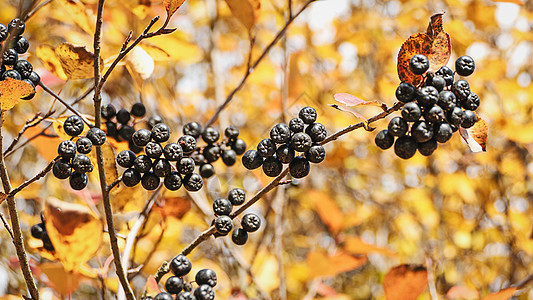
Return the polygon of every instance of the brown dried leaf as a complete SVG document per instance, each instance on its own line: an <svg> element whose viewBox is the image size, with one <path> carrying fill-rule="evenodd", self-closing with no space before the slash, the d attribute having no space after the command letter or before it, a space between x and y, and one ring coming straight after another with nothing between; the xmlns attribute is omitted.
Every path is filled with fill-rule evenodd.
<svg viewBox="0 0 533 300"><path fill-rule="evenodd" d="M375 245L368 244L362 241L360 237L350 236L343 241L343 249L348 252L352 254L365 254L376 253L383 254L389 256L398 256L395 252L387 248L375 246Z"/></svg>
<svg viewBox="0 0 533 300"><path fill-rule="evenodd" d="M409 62L412 56L416 54L423 54L428 57L430 63L430 67L429 71L435 71L447 64L451 53L451 43L449 35L443 31L442 20L443 13L433 14L430 20L426 33L417 33L409 37L401 46L398 56L397 68L399 79L403 82L408 82L415 85L421 82L423 77L422 75L416 75L411 72L409 68Z"/></svg>
<svg viewBox="0 0 533 300"><path fill-rule="evenodd" d="M308 254L306 260L310 269L310 273L313 277L330 276L335 276L338 274L356 269L369 262L366 256L359 256L359 257L351 255L345 252L340 252L334 255L328 255L327 253L320 251L313 251Z"/></svg>
<svg viewBox="0 0 533 300"><path fill-rule="evenodd" d="M179 8L185 1L186 0L163 0L164 5L168 16L172 16Z"/></svg>
<svg viewBox="0 0 533 300"><path fill-rule="evenodd" d="M10 78L6 78L6 79L0 82L0 110L5 111L12 109L22 98L30 95L36 92L35 90L30 84L23 81Z"/></svg>
<svg viewBox="0 0 533 300"><path fill-rule="evenodd" d="M66 75L70 79L86 79L94 77L94 54L87 50L86 46L78 46L68 43L62 43L55 48L55 53ZM101 64L103 64L103 60L101 59Z"/></svg>
<svg viewBox="0 0 533 300"><path fill-rule="evenodd" d="M253 28L258 18L261 5L259 0L225 0L235 18L237 18L247 29L249 32Z"/></svg>
<svg viewBox="0 0 533 300"><path fill-rule="evenodd" d="M68 78L63 70L61 63L57 57L54 50L51 46L42 44L42 45L37 46L36 53L37 57L41 60L46 69L47 69L55 75L63 80L67 80Z"/></svg>
<svg viewBox="0 0 533 300"><path fill-rule="evenodd" d="M386 300L416 300L419 295L425 290L428 282L427 271L425 267L418 265L413 265L403 264L405 265L400 265L393 268L385 275L383 283Z"/></svg>
<svg viewBox="0 0 533 300"><path fill-rule="evenodd" d="M490 294L481 299L483 300L506 300L511 298L517 290L517 288L515 287L511 287L498 291L500 292Z"/></svg>
<svg viewBox="0 0 533 300"><path fill-rule="evenodd" d="M488 136L488 126L486 122L478 115L477 122L471 128L465 129L461 127L459 129L462 138L465 140L471 151L475 153L480 152L486 152L486 147Z"/></svg>
<svg viewBox="0 0 533 300"><path fill-rule="evenodd" d="M46 221L45 225L51 241L55 249L55 255L63 264L66 271L73 271L77 272L84 263L93 256L100 246L103 239L103 225L99 219L85 206L61 201L55 198L47 198L43 211Z"/></svg>

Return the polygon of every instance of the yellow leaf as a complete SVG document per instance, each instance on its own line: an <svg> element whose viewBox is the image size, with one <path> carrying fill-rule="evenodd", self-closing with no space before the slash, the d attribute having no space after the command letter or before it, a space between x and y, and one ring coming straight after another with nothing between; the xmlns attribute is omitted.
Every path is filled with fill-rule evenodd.
<svg viewBox="0 0 533 300"><path fill-rule="evenodd" d="M344 252L340 252L331 256L321 251L313 251L308 254L306 260L310 270L310 274L315 277L328 276L336 276L337 274L353 270L369 262L366 256L361 256L357 257Z"/></svg>
<svg viewBox="0 0 533 300"><path fill-rule="evenodd" d="M103 159L106 179L107 185L114 181L118 178L118 173L115 159L116 155L113 148L107 140L102 146ZM96 151L91 151L88 155L92 162L96 169L97 164L96 155Z"/></svg>
<svg viewBox="0 0 533 300"><path fill-rule="evenodd" d="M28 96L36 92L35 90L30 84L23 81L10 78L6 78L6 79L0 82L0 107L2 111L6 111L11 109L19 102L21 98Z"/></svg>
<svg viewBox="0 0 533 300"><path fill-rule="evenodd" d="M66 75L70 79L86 79L94 77L94 54L87 50L86 46L78 46L68 43L62 43L55 48L55 53ZM101 64L103 64L103 60L101 60Z"/></svg>
<svg viewBox="0 0 533 300"><path fill-rule="evenodd" d="M255 24L258 18L261 5L259 0L226 0L226 2L235 18L236 18L246 27L249 32Z"/></svg>
<svg viewBox="0 0 533 300"><path fill-rule="evenodd" d="M163 0L164 5L168 15L171 16L172 16L179 7L183 4L185 0Z"/></svg>
<svg viewBox="0 0 533 300"><path fill-rule="evenodd" d="M172 58L171 54L169 53L165 50L155 45L144 43L142 47L151 58L155 61L163 61L168 60Z"/></svg>
<svg viewBox="0 0 533 300"><path fill-rule="evenodd" d="M385 275L383 283L386 300L416 300L419 295L425 290L428 281L426 268L422 266L404 264L393 268Z"/></svg>
<svg viewBox="0 0 533 300"><path fill-rule="evenodd" d="M389 249L368 244L362 241L359 237L352 236L347 238L343 243L344 245L343 249L352 254L364 254L377 253L386 255L391 256L396 256L397 254L393 251Z"/></svg>
<svg viewBox="0 0 533 300"><path fill-rule="evenodd" d="M158 56L152 56L155 52L154 48L156 47L165 52L169 54L170 58L184 62L192 63L200 61L203 57L202 53L202 49L195 44L188 41L182 38L178 37L174 35L163 38L151 40L151 46L146 47L145 51L146 50L154 59ZM161 56L161 52L157 55ZM143 43L143 47L145 46Z"/></svg>
<svg viewBox="0 0 533 300"><path fill-rule="evenodd" d="M78 0L57 0L58 4L65 9L72 18L72 19L82 30L91 35L94 34L95 22L93 19L94 17L82 2Z"/></svg>
<svg viewBox="0 0 533 300"><path fill-rule="evenodd" d="M44 45L38 45L36 50L36 54L42 62L46 69L47 69L55 75L63 80L67 80L68 78L62 68L61 63L57 57L54 50L51 46L42 44Z"/></svg>
<svg viewBox="0 0 533 300"><path fill-rule="evenodd" d="M45 226L55 250L55 255L63 264L66 271L78 271L83 264L94 255L102 243L103 235L103 225L99 219L85 206L61 201L55 198L48 198L45 203L43 212L46 220Z"/></svg>
<svg viewBox="0 0 533 300"><path fill-rule="evenodd" d="M494 2L498 2L511 3L520 5L524 5L525 3L525 1L523 0L491 0Z"/></svg>
<svg viewBox="0 0 533 300"><path fill-rule="evenodd" d="M40 270L45 274L48 279L45 283L51 287L63 296L66 296L73 293L77 288L83 276L79 273L65 270L64 266L58 263L41 263L40 266Z"/></svg>
<svg viewBox="0 0 533 300"><path fill-rule="evenodd" d="M482 300L506 300L512 297L514 293L515 293L517 289L516 287L511 287L513 288L507 288L500 291L496 293L493 293L484 297Z"/></svg>

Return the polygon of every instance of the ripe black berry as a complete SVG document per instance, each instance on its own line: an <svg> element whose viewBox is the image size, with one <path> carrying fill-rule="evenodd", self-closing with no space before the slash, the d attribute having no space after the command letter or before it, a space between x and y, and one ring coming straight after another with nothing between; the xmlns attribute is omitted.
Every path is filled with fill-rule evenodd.
<svg viewBox="0 0 533 300"><path fill-rule="evenodd" d="M216 145L209 145L205 147L203 151L203 155L206 160L208 163L215 162L220 156L220 147Z"/></svg>
<svg viewBox="0 0 533 300"><path fill-rule="evenodd" d="M30 80L31 80L35 87L36 86L40 83L40 77L37 73L33 71L28 78Z"/></svg>
<svg viewBox="0 0 533 300"><path fill-rule="evenodd" d="M64 159L69 159L74 157L76 153L76 145L73 141L69 140L65 140L60 143L58 147L58 154Z"/></svg>
<svg viewBox="0 0 533 300"><path fill-rule="evenodd" d="M461 106L465 109L473 111L477 110L480 104L480 100L478 95L472 92L471 92L466 99L461 100Z"/></svg>
<svg viewBox="0 0 533 300"><path fill-rule="evenodd" d="M461 127L465 128L469 128L473 126L477 121L477 116L473 111L469 110L465 110L463 116L463 121L462 119Z"/></svg>
<svg viewBox="0 0 533 300"><path fill-rule="evenodd" d="M446 82L444 78L441 76L435 75L426 80L426 84L435 87L439 92L443 90L446 86Z"/></svg>
<svg viewBox="0 0 533 300"><path fill-rule="evenodd" d="M109 121L105 123L106 125L106 130L107 136L110 136L115 138L116 139L117 139L119 135L119 131L118 131L116 123Z"/></svg>
<svg viewBox="0 0 533 300"><path fill-rule="evenodd" d="M276 151L276 145L272 139L267 138L260 141L257 146L257 151L262 157L266 157L274 155Z"/></svg>
<svg viewBox="0 0 533 300"><path fill-rule="evenodd" d="M224 215L216 218L214 224L215 222L215 227L218 233L222 235L226 235L232 230L233 226L232 219L228 216Z"/></svg>
<svg viewBox="0 0 533 300"><path fill-rule="evenodd" d="M197 300L193 294L189 291L185 291L178 294L176 300Z"/></svg>
<svg viewBox="0 0 533 300"><path fill-rule="evenodd" d="M89 138L85 137L80 137L76 142L76 146L77 152L81 153L82 154L87 154L91 152L93 144L91 140Z"/></svg>
<svg viewBox="0 0 533 300"><path fill-rule="evenodd" d="M237 245L243 245L247 242L248 236L248 232L241 228L237 228L233 230L232 237L232 241Z"/></svg>
<svg viewBox="0 0 533 300"><path fill-rule="evenodd" d="M171 170L171 167L169 162L165 159L156 159L153 164L152 169L155 175L159 177L165 177L170 174Z"/></svg>
<svg viewBox="0 0 533 300"><path fill-rule="evenodd" d="M81 190L86 187L88 182L88 178L86 174L84 173L74 173L70 176L69 181L69 183L72 189L77 190Z"/></svg>
<svg viewBox="0 0 533 300"><path fill-rule="evenodd" d="M180 145L176 143L169 143L164 147L163 152L164 155L167 160L172 161L177 161L182 158L183 154L183 151Z"/></svg>
<svg viewBox="0 0 533 300"><path fill-rule="evenodd" d="M417 143L413 137L406 135L397 139L394 145L394 150L397 156L403 159L408 159L412 157L416 153L417 149Z"/></svg>
<svg viewBox="0 0 533 300"><path fill-rule="evenodd" d="M432 139L425 142L421 143L418 144L418 150L421 155L425 156L429 156L437 149L438 145L436 140L435 140Z"/></svg>
<svg viewBox="0 0 533 300"><path fill-rule="evenodd" d="M168 141L170 137L170 129L167 125L163 123L160 123L153 126L151 136L154 141L160 143Z"/></svg>
<svg viewBox="0 0 533 300"><path fill-rule="evenodd" d="M216 286L217 282L217 277L215 271L214 271L210 269L203 269L199 271L198 271L195 277L195 280L198 285L201 285L206 284L212 287Z"/></svg>
<svg viewBox="0 0 533 300"><path fill-rule="evenodd" d="M230 190L228 194L228 200L235 206L241 205L245 202L245 198L246 196L244 190L243 190L239 188L235 188L231 190Z"/></svg>
<svg viewBox="0 0 533 300"><path fill-rule="evenodd" d="M404 136L407 132L409 127L407 122L401 117L393 117L395 118L391 119L388 125L388 131L391 135L399 137Z"/></svg>
<svg viewBox="0 0 533 300"><path fill-rule="evenodd" d="M163 151L162 145L156 142L150 142L146 144L145 148L145 152L148 157L153 158L158 158L162 155Z"/></svg>
<svg viewBox="0 0 533 300"><path fill-rule="evenodd" d="M31 233L32 237L39 239L41 239L44 232L46 232L46 229L44 223L40 223L33 225L31 228Z"/></svg>
<svg viewBox="0 0 533 300"><path fill-rule="evenodd" d="M0 23L0 42L2 42L7 39L8 34L8 30L7 26L3 25L5 24Z"/></svg>
<svg viewBox="0 0 533 300"><path fill-rule="evenodd" d="M202 133L202 139L208 144L212 144L216 142L219 138L220 136L219 132L215 129L211 127L207 127Z"/></svg>
<svg viewBox="0 0 533 300"><path fill-rule="evenodd" d="M411 133L412 137L417 141L415 142L421 143L425 142L429 140L433 137L433 128L430 124L425 121L418 121L413 124L413 125L411 129Z"/></svg>
<svg viewBox="0 0 533 300"><path fill-rule="evenodd" d="M195 192L201 189L203 185L203 181L201 176L200 175L196 173L191 173L193 174L187 174L183 179L183 186L189 191Z"/></svg>
<svg viewBox="0 0 533 300"><path fill-rule="evenodd" d="M181 177L178 172L172 171L171 173L164 178L164 184L167 189L174 191L179 189L182 185L182 181Z"/></svg>
<svg viewBox="0 0 533 300"><path fill-rule="evenodd" d="M54 163L52 170L54 176L59 179L65 179L69 177L72 173L72 167L69 159L60 159Z"/></svg>
<svg viewBox="0 0 533 300"><path fill-rule="evenodd" d="M409 69L416 75L420 75L426 72L429 68L429 62L428 58L424 55L420 54L415 54L417 55L412 56L409 63Z"/></svg>
<svg viewBox="0 0 533 300"><path fill-rule="evenodd" d="M146 155L140 155L136 157L134 161L133 166L138 172L143 173L148 172L152 167L152 162L151 158Z"/></svg>
<svg viewBox="0 0 533 300"><path fill-rule="evenodd" d="M306 124L311 124L315 122L317 118L317 113L315 109L311 107L303 107L299 112L299 118Z"/></svg>
<svg viewBox="0 0 533 300"><path fill-rule="evenodd" d="M435 71L435 75L440 76L445 79L446 85L447 86L451 86L449 85L453 84L454 78L454 74L453 70L446 66L442 66L436 73Z"/></svg>
<svg viewBox="0 0 533 300"><path fill-rule="evenodd" d="M1 79L4 80L7 78L13 78L11 79L21 80L22 78L19 72L15 70L11 69L12 70L8 70L4 72L3 73Z"/></svg>
<svg viewBox="0 0 533 300"><path fill-rule="evenodd" d="M184 135L180 137L178 141L178 144L182 147L184 154L188 154L192 152L196 149L196 140L193 136L189 135Z"/></svg>
<svg viewBox="0 0 533 300"><path fill-rule="evenodd" d="M205 163L207 164L202 164L199 169L199 173L202 178L209 178L215 174L215 170L213 166L209 163Z"/></svg>
<svg viewBox="0 0 533 300"><path fill-rule="evenodd" d="M121 166L121 167L128 168L132 167L136 158L136 156L134 152L130 150L125 150L120 152L117 156L116 160L117 164Z"/></svg>
<svg viewBox="0 0 533 300"><path fill-rule="evenodd" d="M458 126L461 125L462 122L464 117L464 113L463 111L460 107L456 106L451 110L447 112L447 119L448 123Z"/></svg>
<svg viewBox="0 0 533 300"><path fill-rule="evenodd" d="M73 170L79 173L84 173L91 172L93 171L93 167L92 163L90 159L87 155L83 154L76 154L73 159L72 162Z"/></svg>
<svg viewBox="0 0 533 300"><path fill-rule="evenodd" d="M47 250L52 252L55 251L54 247L51 241L47 231L46 231L42 234L41 238L43 242L43 248Z"/></svg>
<svg viewBox="0 0 533 300"><path fill-rule="evenodd" d="M224 132L226 137L231 140L236 139L238 136L240 132L238 128L236 126L232 125L230 125L230 126L226 128Z"/></svg>
<svg viewBox="0 0 533 300"><path fill-rule="evenodd" d="M401 82L397 88L395 93L396 97L400 102L405 103L413 101L414 99L416 89L415 88L411 83Z"/></svg>
<svg viewBox="0 0 533 300"><path fill-rule="evenodd" d="M33 71L33 66L26 60L19 60L15 63L14 67L14 71L15 70L19 73L22 78L23 79L27 79Z"/></svg>
<svg viewBox="0 0 533 300"><path fill-rule="evenodd" d="M403 119L408 122L413 122L418 121L421 116L422 113L420 108L417 103L413 101L413 102L406 103L403 107L401 113Z"/></svg>
<svg viewBox="0 0 533 300"><path fill-rule="evenodd" d="M376 135L375 140L376 145L380 148L384 150L389 149L394 143L394 136L390 134L388 130L382 130Z"/></svg>
<svg viewBox="0 0 533 300"><path fill-rule="evenodd" d="M127 124L131 118L130 113L129 111L123 108L116 113L116 115L117 121L122 124Z"/></svg>
<svg viewBox="0 0 533 300"><path fill-rule="evenodd" d="M285 164L289 163L294 159L295 155L295 150L289 145L291 144L283 144L278 147L276 151L276 155L280 162L284 163Z"/></svg>
<svg viewBox="0 0 533 300"><path fill-rule="evenodd" d="M103 119L109 120L113 118L116 114L116 110L114 106L111 104L107 104L101 108L101 115Z"/></svg>
<svg viewBox="0 0 533 300"><path fill-rule="evenodd" d="M155 125L163 122L162 118L159 116L151 116L148 120L148 126L151 128L153 128Z"/></svg>
<svg viewBox="0 0 533 300"><path fill-rule="evenodd" d="M266 175L270 177L274 177L278 176L281 172L283 167L282 163L278 160L276 156L268 156L270 157L265 158L263 162L263 171Z"/></svg>
<svg viewBox="0 0 533 300"><path fill-rule="evenodd" d="M146 113L146 108L144 104L139 102L135 103L134 103L131 109L131 115L135 116L136 117L143 117Z"/></svg>
<svg viewBox="0 0 533 300"><path fill-rule="evenodd" d="M192 265L189 259L185 256L181 254L179 254L172 259L170 263L170 269L175 276L177 276L181 277L187 275L190 271L192 267Z"/></svg>
<svg viewBox="0 0 533 300"><path fill-rule="evenodd" d="M459 80L455 82L454 82L452 86L452 90L455 95L460 101L464 101L468 96L471 93L469 85L467 81L463 80Z"/></svg>
<svg viewBox="0 0 533 300"><path fill-rule="evenodd" d="M124 184L128 187L132 187L136 185L140 182L142 177L141 173L134 169L135 168L130 168L126 170L125 170L122 176L122 180Z"/></svg>
<svg viewBox="0 0 533 300"><path fill-rule="evenodd" d="M154 298L154 300L173 300L173 298L171 294L166 292L161 292L157 294Z"/></svg>
<svg viewBox="0 0 533 300"><path fill-rule="evenodd" d="M300 156L296 156L293 160L289 165L289 170L292 177L297 178L302 178L308 175L310 170L310 164L308 160L304 157Z"/></svg>
<svg viewBox="0 0 533 300"><path fill-rule="evenodd" d="M237 139L232 143L231 144L231 149L235 151L237 155L242 155L246 150L246 143L241 139Z"/></svg>
<svg viewBox="0 0 533 300"><path fill-rule="evenodd" d="M106 140L106 135L104 131L99 128L95 127L94 127L90 129L89 130L86 135L87 138L90 139L93 144L98 146L104 144Z"/></svg>
<svg viewBox="0 0 533 300"><path fill-rule="evenodd" d="M197 152L193 152L189 157L193 159L195 164L195 165L199 165L207 163L207 162L205 158L202 153Z"/></svg>
<svg viewBox="0 0 533 300"><path fill-rule="evenodd" d="M444 111L440 106L436 105L434 105L424 113L424 119L429 122L439 123L445 120L445 115Z"/></svg>
<svg viewBox="0 0 533 300"><path fill-rule="evenodd" d="M422 106L430 106L436 104L439 98L439 93L437 89L435 87L431 86L424 86L426 87L419 88L416 93L416 99L419 105Z"/></svg>
<svg viewBox="0 0 533 300"><path fill-rule="evenodd" d="M194 137L197 138L202 134L202 125L196 122L191 122L186 124L185 124L183 128L183 134L185 135L189 135Z"/></svg>
<svg viewBox="0 0 533 300"><path fill-rule="evenodd" d="M475 63L473 59L469 56L465 55L463 55L456 60L455 64L455 68L458 75L463 76L468 76L472 74L474 72L475 68Z"/></svg>
<svg viewBox="0 0 533 300"><path fill-rule="evenodd" d="M183 157L185 158L181 158L176 164L176 168L178 169L179 173L184 175L193 173L195 167L195 163L193 159L188 157Z"/></svg>
<svg viewBox="0 0 533 300"><path fill-rule="evenodd" d="M204 285L200 285L194 292L194 295L196 299L197 300L211 300L215 299L215 294L211 286L206 284L202 284Z"/></svg>
<svg viewBox="0 0 533 300"><path fill-rule="evenodd" d="M132 136L132 141L135 145L139 147L143 147L146 146L151 139L151 131L147 129L140 129L136 131L135 131Z"/></svg>
<svg viewBox="0 0 533 300"><path fill-rule="evenodd" d="M324 125L320 123L313 123L308 126L305 131L311 138L313 142L317 143L322 141L327 137L327 133L326 129Z"/></svg>
<svg viewBox="0 0 533 300"><path fill-rule="evenodd" d="M18 55L16 51L14 49L8 48L9 49L5 49L3 53L3 63L4 65L13 66L15 65L18 59Z"/></svg>
<svg viewBox="0 0 533 300"><path fill-rule="evenodd" d="M294 118L290 120L289 125L290 130L294 133L299 132L303 132L305 125L304 121L302 119L298 118Z"/></svg>
<svg viewBox="0 0 533 300"><path fill-rule="evenodd" d="M222 160L226 166L230 166L234 165L237 159L237 155L235 151L231 149L225 149L227 150L223 150L221 156Z"/></svg>
<svg viewBox="0 0 533 300"><path fill-rule="evenodd" d="M448 111L452 110L457 104L457 100L455 95L452 92L448 91L443 91L439 93L438 104L443 110Z"/></svg>
<svg viewBox="0 0 533 300"><path fill-rule="evenodd" d="M24 32L25 28L25 22L22 20L18 18L13 18L8 24L8 32L13 35L20 35Z"/></svg>
<svg viewBox="0 0 533 300"><path fill-rule="evenodd" d="M214 213L218 216L225 215L229 216L232 210L232 204L228 199L221 198L217 199L213 202L213 209Z"/></svg>
<svg viewBox="0 0 533 300"><path fill-rule="evenodd" d="M257 214L253 213L248 213L243 216L241 221L241 225L244 230L248 232L253 232L257 231L260 227L261 223L261 219L260 218Z"/></svg>
<svg viewBox="0 0 533 300"><path fill-rule="evenodd" d="M167 292L173 294L177 294L181 292L183 288L183 281L180 277L176 276L172 276L167 279L165 284L165 288Z"/></svg>
<svg viewBox="0 0 533 300"><path fill-rule="evenodd" d="M141 183L144 189L149 190L154 190L158 187L160 183L160 179L157 175L152 172L147 172L142 176Z"/></svg>
<svg viewBox="0 0 533 300"><path fill-rule="evenodd" d="M453 131L450 125L449 124L444 122L436 125L434 131L434 139L440 143L444 143L448 141L451 137L453 133Z"/></svg>
<svg viewBox="0 0 533 300"><path fill-rule="evenodd" d="M70 136L77 136L83 132L84 126L83 120L79 116L75 115L70 115L65 121L63 125L64 131Z"/></svg>
<svg viewBox="0 0 533 300"><path fill-rule="evenodd" d="M288 142L291 136L291 132L288 126L284 123L279 123L272 128L270 132L270 139L276 143L278 144L282 144Z"/></svg>
<svg viewBox="0 0 533 300"><path fill-rule="evenodd" d="M259 153L258 151L254 150L249 150L243 155L242 160L242 162L245 168L251 170L259 168L263 163L263 158Z"/></svg>
<svg viewBox="0 0 533 300"><path fill-rule="evenodd" d="M309 161L313 163L318 163L322 162L325 158L326 154L326 152L323 146L321 145L316 144L312 146L305 152L305 158Z"/></svg>
<svg viewBox="0 0 533 300"><path fill-rule="evenodd" d="M295 134L294 134L291 139L291 145L294 150L300 152L304 152L308 150L310 148L312 144L312 139L307 133L299 132Z"/></svg>

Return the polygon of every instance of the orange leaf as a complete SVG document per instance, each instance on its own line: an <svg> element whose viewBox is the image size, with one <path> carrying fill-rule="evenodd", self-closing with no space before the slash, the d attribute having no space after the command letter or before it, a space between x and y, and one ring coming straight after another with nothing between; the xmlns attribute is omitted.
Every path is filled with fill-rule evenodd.
<svg viewBox="0 0 533 300"><path fill-rule="evenodd" d="M307 195L313 202L315 206L315 209L323 223L327 225L331 232L336 233L342 228L343 222L344 217L342 212L339 208L336 202L332 199L330 195L324 192L318 191L310 191Z"/></svg>
<svg viewBox="0 0 533 300"><path fill-rule="evenodd" d="M254 26L257 20L259 15L259 11L261 6L259 0L226 0L226 2L235 18L236 18L246 27L249 32L253 26Z"/></svg>
<svg viewBox="0 0 533 300"><path fill-rule="evenodd" d="M425 267L418 265L412 265L404 264L392 268L385 276L383 283L386 300L416 300L419 295L424 291L428 282L427 275L427 271Z"/></svg>
<svg viewBox="0 0 533 300"><path fill-rule="evenodd" d="M335 276L338 274L356 269L368 262L367 256L353 256L343 251L331 256L321 251L315 251L308 254L306 260L310 269L310 273L313 277L328 276Z"/></svg>
<svg viewBox="0 0 533 300"><path fill-rule="evenodd" d="M165 217L169 216L174 217L180 219L190 210L191 206L191 202L190 198L184 197L164 197L164 203L161 207L156 205L154 208L155 211L159 211L161 215Z"/></svg>
<svg viewBox="0 0 533 300"><path fill-rule="evenodd" d="M181 6L185 1L186 0L163 0L164 5L167 12L168 16L172 16Z"/></svg>
<svg viewBox="0 0 533 300"><path fill-rule="evenodd" d="M48 279L43 281L63 296L66 296L73 293L77 288L83 276L76 272L72 272L65 270L64 266L58 263L41 263L40 266L40 270L45 274Z"/></svg>
<svg viewBox="0 0 533 300"><path fill-rule="evenodd" d="M491 0L494 2L498 2L511 3L519 5L524 5L525 3L525 1L521 0Z"/></svg>
<svg viewBox="0 0 533 300"><path fill-rule="evenodd" d="M479 116L477 116L477 122L471 128L465 129L461 127L459 129L462 138L465 140L471 151L476 153L481 151L486 152L486 147L488 135L488 126L486 122Z"/></svg>
<svg viewBox="0 0 533 300"><path fill-rule="evenodd" d="M11 109L19 102L21 98L28 96L36 92L35 90L30 84L23 81L10 78L6 78L6 79L0 82L0 107L2 111L6 111Z"/></svg>
<svg viewBox="0 0 533 300"><path fill-rule="evenodd" d="M469 288L465 286L453 286L453 287L449 289L446 295L447 300L448 299L479 299L480 296L478 291L474 289Z"/></svg>
<svg viewBox="0 0 533 300"><path fill-rule="evenodd" d="M343 249L352 254L364 254L377 253L386 255L391 256L396 256L397 254L393 251L389 249L368 244L362 241L359 237L352 236L343 241Z"/></svg>
<svg viewBox="0 0 533 300"><path fill-rule="evenodd" d="M516 292L517 288L515 287L510 287L512 288L508 288L498 291L500 292L490 294L481 299L483 300L506 300L512 297L515 292Z"/></svg>
<svg viewBox="0 0 533 300"><path fill-rule="evenodd" d="M446 65L450 57L451 49L451 44L449 35L443 31L442 20L443 13L439 13L432 16L427 29L426 33L417 33L409 37L401 46L398 56L397 68L399 79L403 82L413 83L415 85L421 82L423 77L422 75L416 75L409 70L409 62L412 56L416 54L422 54L428 57L430 64L429 71L436 71L441 67Z"/></svg>

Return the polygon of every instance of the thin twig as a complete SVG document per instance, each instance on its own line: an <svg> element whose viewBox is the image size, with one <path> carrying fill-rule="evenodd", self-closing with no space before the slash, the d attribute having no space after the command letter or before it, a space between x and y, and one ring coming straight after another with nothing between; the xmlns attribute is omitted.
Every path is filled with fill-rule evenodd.
<svg viewBox="0 0 533 300"><path fill-rule="evenodd" d="M273 47L281 38L284 35L288 28L292 23L309 5L318 0L308 0L298 12L288 20L282 29L278 33L272 41L267 46L259 57L250 68L248 68L244 76L241 80L239 84L233 89L226 99L224 103L218 107L216 112L206 124L205 127L212 125L217 119L221 111L232 101L234 96L244 85L248 78L256 68L262 60L263 60Z"/></svg>
<svg viewBox="0 0 533 300"><path fill-rule="evenodd" d="M54 164L60 157L58 156L50 162L44 169L33 177L27 180L16 188L11 191L8 195L13 197L19 192L23 189L25 188L32 183L40 179L46 175L47 173L51 171Z"/></svg>
<svg viewBox="0 0 533 300"><path fill-rule="evenodd" d="M0 210L0 218L5 228L8 232L12 239L14 240L14 235L10 225L9 224L6 219L3 213Z"/></svg>
<svg viewBox="0 0 533 300"><path fill-rule="evenodd" d="M29 18L30 18L39 10L43 7L52 2L52 0L45 0L44 2L40 4L32 10L25 16L23 20L26 22Z"/></svg>
<svg viewBox="0 0 533 300"><path fill-rule="evenodd" d="M122 176L119 177L114 181L108 185L107 184L106 190L109 192L115 187L122 181Z"/></svg>
<svg viewBox="0 0 533 300"><path fill-rule="evenodd" d="M25 124L19 132L16 138L15 138L4 152L3 154L5 157L7 153L10 152L19 141L27 129L34 127L38 125L44 120L56 112L53 110L51 110L41 117L41 112L39 112L32 118L27 120Z"/></svg>
<svg viewBox="0 0 533 300"><path fill-rule="evenodd" d="M75 109L58 95L45 85L41 82L39 82L39 87L40 85L43 89L45 91L55 98L69 110L82 119L84 123L86 123L89 127L93 127L93 124L89 121Z"/></svg>

